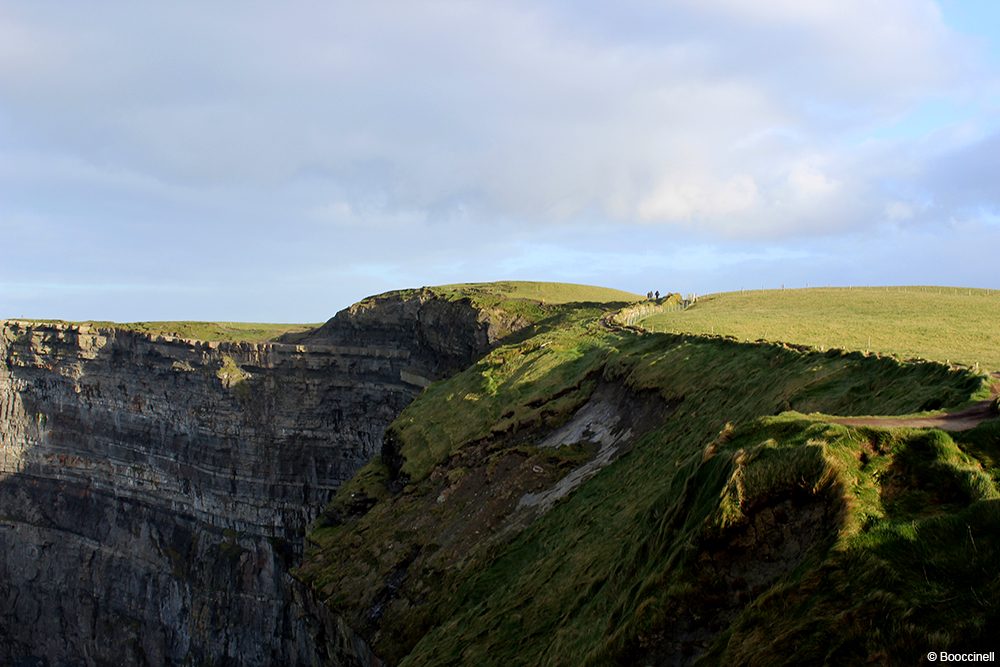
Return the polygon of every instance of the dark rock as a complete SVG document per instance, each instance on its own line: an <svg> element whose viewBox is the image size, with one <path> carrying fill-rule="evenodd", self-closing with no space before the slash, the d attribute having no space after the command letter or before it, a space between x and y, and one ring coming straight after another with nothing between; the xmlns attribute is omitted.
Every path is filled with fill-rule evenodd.
<svg viewBox="0 0 1000 667"><path fill-rule="evenodd" d="M343 622L315 603L287 573L301 556L304 532L343 481L379 452L386 426L429 382L471 362L513 324L495 325L467 302L446 302L420 292L414 297L380 297L343 312L315 332L281 343L249 344L200 342L83 325L0 322L0 664L377 664L377 659Z"/></svg>

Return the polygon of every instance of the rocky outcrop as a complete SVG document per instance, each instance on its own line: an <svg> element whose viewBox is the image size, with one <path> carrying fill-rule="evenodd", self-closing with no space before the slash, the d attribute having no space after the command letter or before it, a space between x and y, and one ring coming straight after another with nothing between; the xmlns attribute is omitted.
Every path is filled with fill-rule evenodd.
<svg viewBox="0 0 1000 667"><path fill-rule="evenodd" d="M474 304L469 298L453 299L442 298L429 288L419 290L395 291L367 298L340 312L324 325L311 332L287 335L283 340L298 343L362 346L381 345L396 346L405 341L412 372L435 377L444 377L463 369L500 340L529 324L528 319L499 307L488 307Z"/></svg>
<svg viewBox="0 0 1000 667"><path fill-rule="evenodd" d="M418 292L417 297L380 297L345 311L315 332L296 341L259 344L209 343L80 325L4 322L0 328L0 664L373 664L378 661L339 619L329 617L287 573L300 556L304 531L343 481L378 452L385 427L431 380L470 361L492 344L497 328L467 303L444 302Z"/></svg>

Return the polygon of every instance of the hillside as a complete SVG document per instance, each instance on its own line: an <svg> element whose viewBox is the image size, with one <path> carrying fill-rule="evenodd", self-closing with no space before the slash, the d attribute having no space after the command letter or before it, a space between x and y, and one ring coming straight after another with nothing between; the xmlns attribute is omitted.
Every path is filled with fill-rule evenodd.
<svg viewBox="0 0 1000 667"><path fill-rule="evenodd" d="M689 333L658 333L623 324L659 309L648 321L709 311L711 299L680 312L677 294L656 305L601 288L541 283L480 283L393 291L363 299L317 327L199 323L85 324L9 321L0 326L0 657L3 664L265 664L434 665L917 664L928 650L990 649L1000 631L1000 438L996 378L970 367L844 350ZM925 336L964 360L980 339L951 336L942 324ZM877 316L847 307L836 319ZM894 311L893 322L926 317Z"/></svg>
<svg viewBox="0 0 1000 667"><path fill-rule="evenodd" d="M611 309L590 303L537 322L466 370L425 390L390 426L380 456L340 490L309 536L312 546L298 575L390 664L687 664L700 659L712 664L835 661L913 664L927 649L927 636L939 649L982 645L996 627L1000 582L987 564L1000 553L1000 506L996 486L1000 448L995 420L961 433L840 425L823 415L906 414L957 406L988 393L985 376L932 363L907 363L841 350L818 352L711 337L636 333L606 324Z"/></svg>
<svg viewBox="0 0 1000 667"><path fill-rule="evenodd" d="M524 287L473 285L475 298L452 289L425 288L378 295L346 309L322 326L180 322L115 323L6 320L0 326L0 664L368 664L374 659L362 638L314 601L310 592L287 574L301 559L305 531L342 484L377 454L387 425L429 384L469 366L503 338L534 322L556 318L570 306L552 302L589 288L536 285L533 298L512 297ZM603 299L599 287L584 297Z"/></svg>
<svg viewBox="0 0 1000 667"><path fill-rule="evenodd" d="M760 339L808 345L821 349L839 348L892 354L903 359L915 357L1000 370L1000 290L934 287L853 287L729 292L702 297L689 309L656 314L641 321L640 325L653 331L664 332L726 335L749 341Z"/></svg>

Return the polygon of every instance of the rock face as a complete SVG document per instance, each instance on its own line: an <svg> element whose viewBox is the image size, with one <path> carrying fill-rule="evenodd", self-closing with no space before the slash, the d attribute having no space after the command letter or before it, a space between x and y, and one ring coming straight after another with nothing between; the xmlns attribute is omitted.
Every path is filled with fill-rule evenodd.
<svg viewBox="0 0 1000 667"><path fill-rule="evenodd" d="M295 343L346 345L369 347L373 346L406 347L411 371L431 377L444 377L463 369L501 339L529 324L526 320L499 307L489 308L474 306L468 299L450 300L440 298L427 289L404 292L392 292L368 298L340 312L324 325L311 332L287 335L284 340Z"/></svg>
<svg viewBox="0 0 1000 667"><path fill-rule="evenodd" d="M303 533L339 485L379 451L385 427L431 380L466 365L519 322L492 320L466 302L445 302L428 293L378 296L343 312L315 332L284 343L248 344L199 342L82 325L5 322L0 327L0 664L373 664L378 661L339 619L329 617L287 573L301 555Z"/></svg>

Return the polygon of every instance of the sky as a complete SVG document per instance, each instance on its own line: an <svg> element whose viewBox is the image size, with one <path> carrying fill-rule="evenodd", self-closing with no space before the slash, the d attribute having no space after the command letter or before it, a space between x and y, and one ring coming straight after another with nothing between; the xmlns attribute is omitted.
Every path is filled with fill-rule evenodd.
<svg viewBox="0 0 1000 667"><path fill-rule="evenodd" d="M933 284L1000 288L1000 2L966 0L767 0L407 2L20 2L0 0L0 317L84 319L320 322L365 295L404 287L502 279L547 280L699 294L728 290L829 285Z"/></svg>

